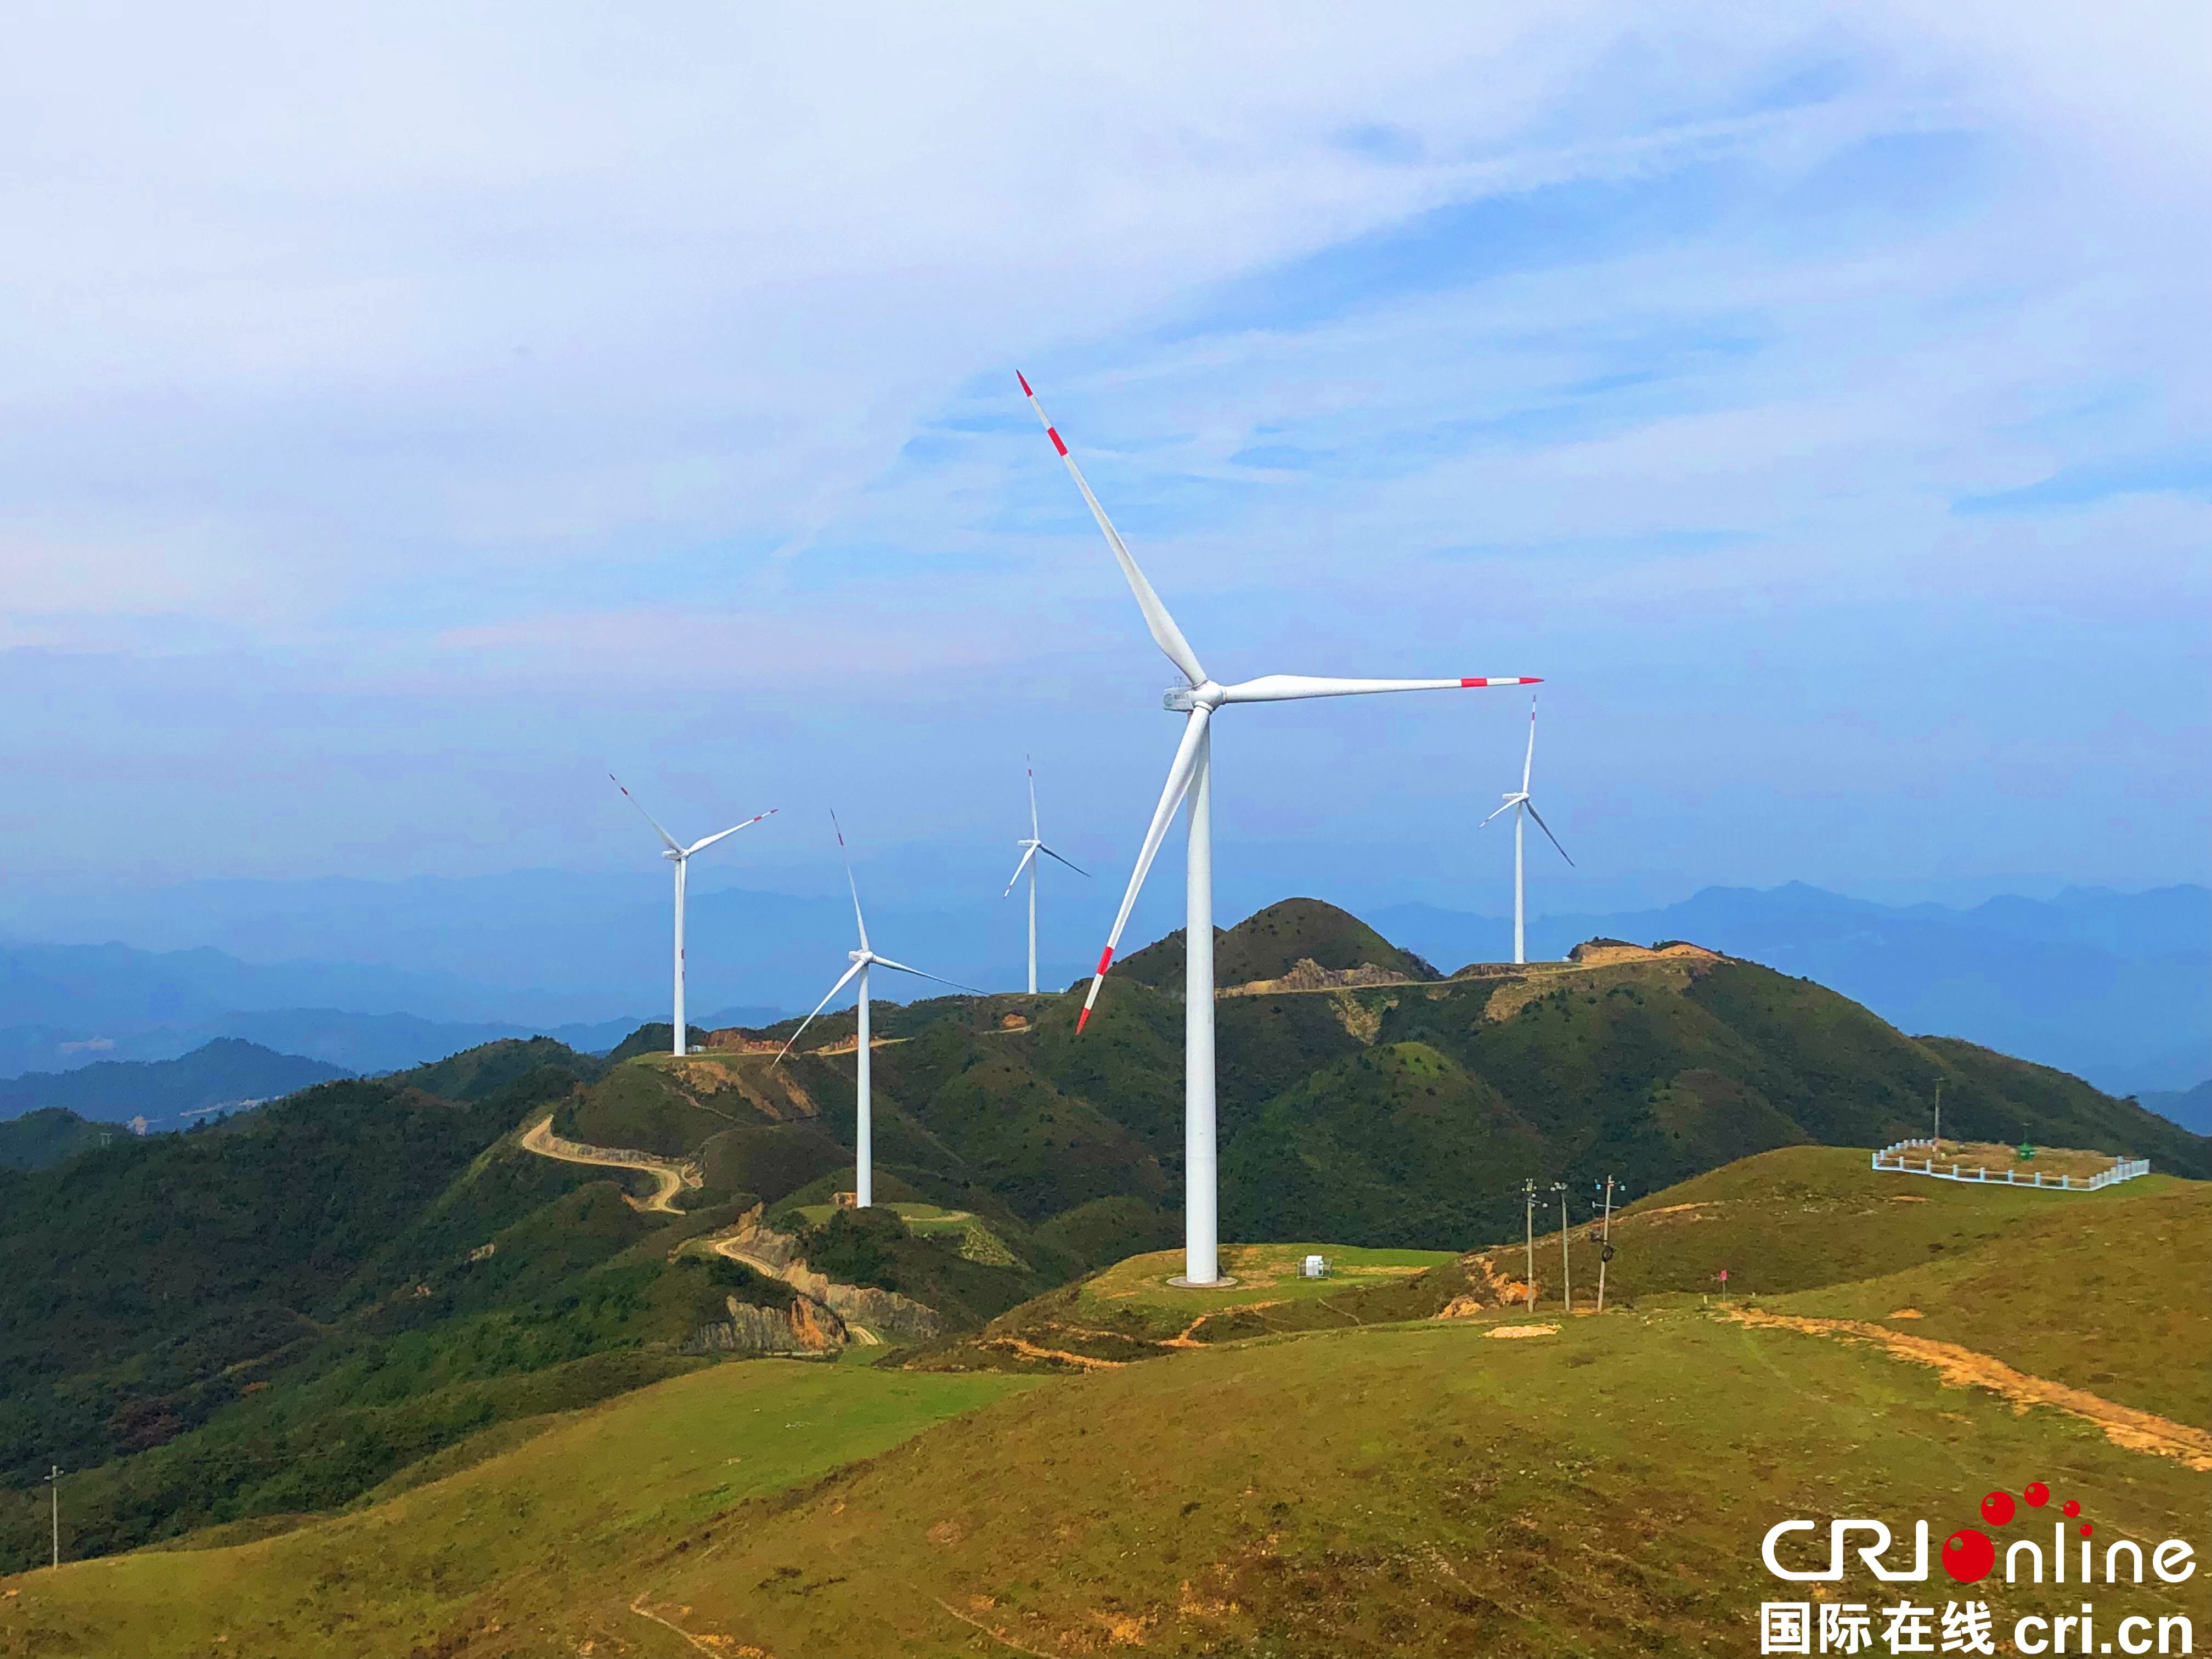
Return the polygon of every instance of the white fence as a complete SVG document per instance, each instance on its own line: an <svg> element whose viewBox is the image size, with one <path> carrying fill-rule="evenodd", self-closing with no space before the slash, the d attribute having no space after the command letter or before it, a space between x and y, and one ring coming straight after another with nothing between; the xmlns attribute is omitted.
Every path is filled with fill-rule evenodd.
<svg viewBox="0 0 2212 1659"><path fill-rule="evenodd" d="M1907 1139L1873 1153L1871 1166L1875 1170L1919 1174L1937 1178L1977 1184L2006 1184L2056 1190L2082 1191L2095 1190L2149 1173L2148 1160L2135 1159L2117 1160L2112 1168L2087 1176L2050 1176L2038 1170L2031 1177L2007 1169L1993 1173L1984 1167L1966 1168L1955 1163L1940 1169L1925 1155L1916 1164L1904 1155L1915 1147L1932 1153L1935 1143L1925 1139Z"/></svg>

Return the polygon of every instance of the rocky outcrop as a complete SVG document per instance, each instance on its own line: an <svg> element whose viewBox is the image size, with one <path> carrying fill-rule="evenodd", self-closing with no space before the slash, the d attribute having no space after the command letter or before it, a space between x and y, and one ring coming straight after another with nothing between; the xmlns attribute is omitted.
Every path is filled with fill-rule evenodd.
<svg viewBox="0 0 2212 1659"><path fill-rule="evenodd" d="M772 1040L757 1037L744 1028L720 1028L709 1032L702 1046L708 1051L717 1052L775 1055L781 1051L783 1045Z"/></svg>
<svg viewBox="0 0 2212 1659"><path fill-rule="evenodd" d="M1408 984L1414 982L1409 975L1366 962L1341 970L1324 968L1310 957L1301 957L1279 978L1252 981L1227 989L1225 994L1261 995L1285 992L1298 992Z"/></svg>
<svg viewBox="0 0 2212 1659"><path fill-rule="evenodd" d="M858 1286L835 1282L808 1267L793 1237L762 1224L760 1206L748 1211L735 1229L710 1241L712 1249L783 1282L844 1325L859 1325L882 1336L913 1341L930 1340L943 1333L943 1319L934 1309L903 1295L873 1286Z"/></svg>
<svg viewBox="0 0 2212 1659"><path fill-rule="evenodd" d="M734 1353L758 1357L816 1357L841 1351L850 1339L845 1323L830 1309L801 1295L783 1310L742 1303L732 1297L726 1299L728 1318L697 1327L685 1345L685 1352Z"/></svg>
<svg viewBox="0 0 2212 1659"><path fill-rule="evenodd" d="M1600 938L1586 941L1571 949L1566 960L1582 967L1607 966L1622 963L1662 959L1722 960L1719 953L1685 940L1665 941L1648 949L1625 941Z"/></svg>

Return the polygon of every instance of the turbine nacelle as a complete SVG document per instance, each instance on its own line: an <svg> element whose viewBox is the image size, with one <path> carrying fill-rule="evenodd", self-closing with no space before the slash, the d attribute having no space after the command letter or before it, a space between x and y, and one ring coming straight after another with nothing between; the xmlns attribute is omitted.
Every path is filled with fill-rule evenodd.
<svg viewBox="0 0 2212 1659"><path fill-rule="evenodd" d="M1209 679L1195 686L1187 684L1170 688L1162 695L1162 706L1165 711L1188 714L1200 707L1213 710L1227 699L1227 689Z"/></svg>

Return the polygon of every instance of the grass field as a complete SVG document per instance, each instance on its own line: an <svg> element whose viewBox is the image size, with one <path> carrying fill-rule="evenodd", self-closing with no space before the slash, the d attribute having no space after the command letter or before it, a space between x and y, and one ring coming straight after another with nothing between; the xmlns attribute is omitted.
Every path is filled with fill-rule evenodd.
<svg viewBox="0 0 2212 1659"><path fill-rule="evenodd" d="M1775 1310L1817 1316L1881 1320L1907 1308L1919 1316L1896 1328L1994 1355L2021 1369L2187 1423L2212 1425L2212 1185L2153 1177L2078 1198L2057 1198L2003 1236L2000 1247L1938 1255L1897 1273L1776 1300Z"/></svg>
<svg viewBox="0 0 2212 1659"><path fill-rule="evenodd" d="M899 1201L880 1203L874 1206L897 1213L913 1233L920 1237L943 1236L958 1237L975 1218L971 1212L927 1203ZM819 1227L826 1224L838 1207L831 1204L811 1204L793 1206L790 1212L804 1219L809 1227Z"/></svg>
<svg viewBox="0 0 2212 1659"><path fill-rule="evenodd" d="M1134 1257L1085 1281L1078 1288L1073 1304L1076 1317L1127 1327L1133 1322L1148 1335L1172 1335L1199 1317L1261 1305L1318 1300L1355 1288L1406 1279L1452 1259L1450 1252L1365 1248L1310 1242L1289 1243L1223 1245L1219 1252L1222 1272L1237 1283L1225 1288L1198 1290L1173 1286L1167 1280L1183 1271L1182 1251L1163 1251ZM1328 1277L1311 1280L1300 1277L1300 1264L1308 1254L1322 1255L1328 1263Z"/></svg>
<svg viewBox="0 0 2212 1659"><path fill-rule="evenodd" d="M1549 1340L1491 1342L1480 1325L1430 1323L1243 1344L1054 1384L935 1430L786 1505L750 1504L550 1619L516 1601L494 1653L573 1652L619 1633L647 1653L686 1650L639 1640L637 1607L651 1607L708 1651L882 1656L999 1651L1504 1656L1754 1651L1757 1603L1774 1593L1757 1556L1765 1528L1787 1515L1926 1515L1938 1529L1969 1522L1983 1490L2034 1474L2100 1518L2106 1535L2154 1540L2195 1528L2211 1482L2170 1462L2124 1452L2069 1418L2010 1407L1871 1351L1785 1332L1747 1329L1686 1309L1644 1318L1580 1321ZM2127 1590L2127 1611L2182 1611L2182 1589ZM1999 1587L1996 1606L2043 1604Z"/></svg>
<svg viewBox="0 0 2212 1659"><path fill-rule="evenodd" d="M1154 1358L1044 1379L948 1370L758 1362L715 1365L589 1409L495 1429L389 1481L359 1508L270 1537L117 1557L0 1582L0 1659L66 1655L631 1656L1159 1653L1326 1656L1721 1654L1756 1652L1758 1604L1778 1594L1758 1555L1766 1527L1786 1516L1926 1517L1937 1537L1974 1521L1982 1492L2040 1479L2110 1540L2194 1537L2212 1497L2212 1474L2109 1432L2078 1395L2029 1405L1889 1351L1864 1334L1874 1325L1993 1356L2020 1370L2179 1420L2185 1437L2212 1414L2210 1185L2154 1177L2077 1196L1920 1182L1905 1192L1850 1152L1792 1147L1652 1195L1617 1218L1613 1310L1521 1341L1491 1339L1518 1310L1437 1321L1426 1302L1464 1261L1438 1253L1291 1243L1224 1249L1233 1288L1195 1292L1168 1287L1180 1253L1139 1255L995 1322L1048 1342L1076 1330ZM2098 1589L2100 1618L2205 1613L2202 1581ZM1742 1265L1762 1310L1850 1328L1747 1324L1699 1296L1714 1259ZM1983 1584L1997 1619L2075 1610L2075 1589ZM1307 1252L1331 1259L1331 1279L1296 1277ZM1899 1588L1942 1602L1936 1581Z"/></svg>
<svg viewBox="0 0 2212 1659"><path fill-rule="evenodd" d="M2116 1158L2109 1153L2062 1147L2036 1147L2033 1158L2021 1159L2018 1146L1985 1141L1960 1141L1947 1139L1934 1148L1911 1148L1901 1155L1916 1163L1924 1158L1934 1163L1939 1170L1956 1166L1966 1171L1985 1169L1993 1178L2009 1171L2024 1179L2040 1172L2047 1181L2060 1176L2077 1177L2096 1175L2113 1167Z"/></svg>
<svg viewBox="0 0 2212 1659"><path fill-rule="evenodd" d="M933 1424L1030 1385L1017 1378L933 1376L874 1370L860 1365L761 1361L725 1364L634 1393L591 1410L491 1431L506 1447L497 1455L356 1512L323 1519L276 1537L228 1547L147 1552L83 1562L10 1580L0 1599L0 1654L358 1656L404 1653L448 1632L500 1622L475 1610L483 1595L562 1604L577 1578L609 1569L746 1499L779 1492L884 1449Z"/></svg>
<svg viewBox="0 0 2212 1659"><path fill-rule="evenodd" d="M1717 1292L1718 1271L1728 1268L1730 1295L1789 1293L1902 1271L1940 1256L1972 1250L2057 1218L2116 1213L2163 1194L2212 1188L2157 1174L2090 1193L2063 1193L1929 1180L1870 1170L1865 1152L1800 1146L1762 1153L1667 1188L1614 1212L1611 1230L1617 1255L1607 1267L1607 1296L1616 1299ZM1569 1236L1577 1308L1594 1301L1599 1259L1592 1224L1578 1220ZM1559 1228L1543 1229L1540 1209L1534 1255L1540 1299L1559 1306L1561 1255ZM1526 1276L1524 1249L1517 1240L1479 1253L1516 1283Z"/></svg>

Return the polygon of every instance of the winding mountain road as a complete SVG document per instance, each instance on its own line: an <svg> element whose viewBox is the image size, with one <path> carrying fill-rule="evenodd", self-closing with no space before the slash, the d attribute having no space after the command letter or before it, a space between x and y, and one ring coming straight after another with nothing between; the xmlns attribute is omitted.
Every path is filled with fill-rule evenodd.
<svg viewBox="0 0 2212 1659"><path fill-rule="evenodd" d="M653 1176L657 1184L655 1192L647 1200L627 1199L634 1206L642 1211L680 1214L672 1200L686 1186L701 1184L683 1164L629 1149L605 1149L568 1141L552 1133L553 1116L550 1115L524 1135L520 1143L524 1149L539 1156L567 1163L642 1170Z"/></svg>

